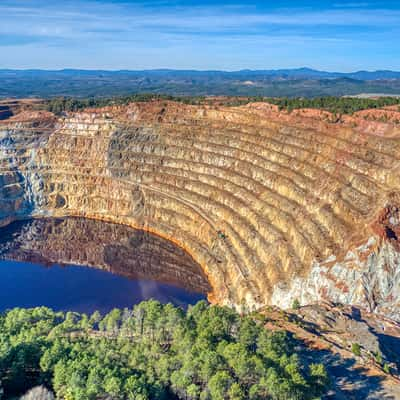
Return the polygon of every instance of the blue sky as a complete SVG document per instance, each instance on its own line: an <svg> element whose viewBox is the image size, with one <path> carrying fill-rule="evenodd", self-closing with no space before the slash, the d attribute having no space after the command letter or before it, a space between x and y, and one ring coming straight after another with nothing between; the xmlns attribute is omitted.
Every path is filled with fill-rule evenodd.
<svg viewBox="0 0 400 400"><path fill-rule="evenodd" d="M149 69L156 68L237 70L246 68L255 69L288 68L305 66L332 71L344 71L386 69L400 70L400 0L381 1L365 0L344 1L340 0L322 1L303 0L291 1L276 0L252 1L218 0L210 1L174 0L166 1L66 0L62 1L46 0L0 0L0 68L41 68L50 69L73 68L98 69Z"/></svg>

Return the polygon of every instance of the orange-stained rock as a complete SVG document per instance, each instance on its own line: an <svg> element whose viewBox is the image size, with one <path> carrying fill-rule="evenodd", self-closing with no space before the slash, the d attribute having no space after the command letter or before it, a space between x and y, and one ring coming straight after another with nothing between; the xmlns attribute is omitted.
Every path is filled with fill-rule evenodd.
<svg viewBox="0 0 400 400"><path fill-rule="evenodd" d="M352 304L387 313L400 320L397 309L400 298L398 235L398 219L392 218L390 228L396 234L383 234L386 210L397 210L400 206L400 127L395 121L381 121L364 118L364 114L339 117L319 110L297 110L291 113L278 111L277 107L264 103L254 103L239 107L217 105L191 106L164 100L84 111L56 120L49 114L15 116L0 123L1 176L0 217L4 224L13 219L27 216L80 216L124 224L157 233L185 248L204 269L213 287L212 301L239 306L243 303L255 308L265 304L290 306L296 297L304 304L322 300Z"/></svg>

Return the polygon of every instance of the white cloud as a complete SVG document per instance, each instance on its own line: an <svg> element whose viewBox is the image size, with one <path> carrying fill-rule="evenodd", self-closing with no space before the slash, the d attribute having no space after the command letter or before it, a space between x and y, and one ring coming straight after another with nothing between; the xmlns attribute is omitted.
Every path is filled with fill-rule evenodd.
<svg viewBox="0 0 400 400"><path fill-rule="evenodd" d="M54 7L54 3L43 3L41 7L14 6L0 5L0 33L28 34L51 37L76 38L80 35L85 36L90 36L90 32L94 32L98 35L109 36L126 33L133 34L148 31L161 33L171 31L184 34L188 32L205 33L219 33L235 31L248 31L254 34L258 33L262 34L263 29L279 27L283 30L288 29L304 29L321 26L364 27L397 27L400 23L400 11L379 9L370 10L329 9L324 11L284 10L277 12L263 12L257 13L251 12L245 7L230 7L226 9L219 7L205 7L171 8L165 7L159 10L150 9L136 5L119 5L110 3L81 1L63 7L58 1L58 7Z"/></svg>
<svg viewBox="0 0 400 400"><path fill-rule="evenodd" d="M57 57L56 63L66 66L69 60L86 65L100 62L126 67L142 60L144 67L179 66L201 65L220 56L225 58L220 64L226 69L230 62L245 68L253 66L245 63L255 60L261 66L265 59L275 58L277 63L287 63L287 59L297 57L291 64L298 65L311 65L307 57L311 60L321 57L336 57L338 63L343 63L343 54L350 58L352 53L358 49L374 54L386 42L388 51L392 48L394 54L399 47L400 29L400 10L366 9L364 3L353 3L353 8L341 5L320 11L291 8L271 11L256 12L254 8L241 5L226 7L208 6L186 7L175 7L168 1L161 7L156 7L154 2L132 2L118 3L110 1L88 0L56 1L0 0L0 46L8 45L8 57L6 61L27 64L34 62L28 59L37 53L37 63Z"/></svg>

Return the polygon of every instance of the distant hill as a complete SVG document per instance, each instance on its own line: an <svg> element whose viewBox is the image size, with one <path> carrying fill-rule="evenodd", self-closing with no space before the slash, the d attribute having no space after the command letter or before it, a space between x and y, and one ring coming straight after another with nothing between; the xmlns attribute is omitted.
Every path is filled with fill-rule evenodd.
<svg viewBox="0 0 400 400"><path fill-rule="evenodd" d="M363 93L379 93L393 95L400 94L400 72L392 71L362 71L347 73L320 71L308 68L293 69L221 71L172 70L166 69L135 71L122 70L118 71L86 70L65 69L56 71L38 70L0 70L0 97L25 97L29 96L50 97L58 96L99 97L131 94L136 93L159 93L177 95L220 95L243 96L287 96L291 97L302 96L306 97L356 95Z"/></svg>

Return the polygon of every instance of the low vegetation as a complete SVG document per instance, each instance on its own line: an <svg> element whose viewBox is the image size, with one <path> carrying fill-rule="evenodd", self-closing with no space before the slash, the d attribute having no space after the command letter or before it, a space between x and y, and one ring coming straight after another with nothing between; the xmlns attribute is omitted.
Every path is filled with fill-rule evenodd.
<svg viewBox="0 0 400 400"><path fill-rule="evenodd" d="M73 312L56 312L44 307L29 309L13 309L0 316L0 381L7 396L14 395L38 385L50 388L59 399L100 399L104 398L142 400L147 399L226 400L255 399L317 399L327 390L328 378L323 365L302 363L296 351L296 342L287 332L266 330L260 316L240 316L231 309L199 303L186 312L169 304L165 305L152 300L137 305L132 309L114 310L103 317L97 312L90 316Z"/></svg>

